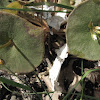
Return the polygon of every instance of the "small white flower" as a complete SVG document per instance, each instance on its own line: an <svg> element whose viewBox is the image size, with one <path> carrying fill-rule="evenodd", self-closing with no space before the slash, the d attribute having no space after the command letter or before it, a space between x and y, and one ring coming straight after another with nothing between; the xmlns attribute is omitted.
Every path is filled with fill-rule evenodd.
<svg viewBox="0 0 100 100"><path fill-rule="evenodd" d="M93 40L97 40L97 38L96 34L92 34L92 36Z"/></svg>

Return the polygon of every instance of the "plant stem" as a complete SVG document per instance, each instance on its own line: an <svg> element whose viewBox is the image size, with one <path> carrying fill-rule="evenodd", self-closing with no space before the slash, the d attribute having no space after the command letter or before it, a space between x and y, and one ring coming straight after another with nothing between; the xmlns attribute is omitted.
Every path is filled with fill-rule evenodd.
<svg viewBox="0 0 100 100"><path fill-rule="evenodd" d="M82 77L80 81L75 85L77 86L74 86L70 92L63 98L63 100L67 100L67 99L73 91L79 84L88 74L94 71L100 71L100 69L93 69L89 70L86 72L85 73Z"/></svg>
<svg viewBox="0 0 100 100"><path fill-rule="evenodd" d="M8 88L2 81L1 83L4 87L5 88L10 92L14 94L21 94L19 92L13 91ZM32 92L34 93L29 93L25 92L27 93L21 93L24 94L29 94L30 95L35 94L37 93ZM46 94L46 92L37 92L38 95L39 93L39 95L42 94ZM48 92L51 93L55 93L53 92Z"/></svg>
<svg viewBox="0 0 100 100"><path fill-rule="evenodd" d="M25 59L30 65L33 69L37 69L35 67L31 62L25 55L16 45L13 41L13 44L18 51ZM39 80L42 86L47 93L48 97L49 95L50 100L52 100L51 96L50 96L48 91L44 85L43 84L41 80L35 71L33 71L33 72Z"/></svg>
<svg viewBox="0 0 100 100"><path fill-rule="evenodd" d="M2 9L12 10L23 11L27 11L34 12L32 11L39 12L59 12L66 13L70 13L72 11L63 12L65 11L54 11L48 10L50 11L46 10L42 10L32 9L22 9L10 8L4 7L0 7L0 9Z"/></svg>

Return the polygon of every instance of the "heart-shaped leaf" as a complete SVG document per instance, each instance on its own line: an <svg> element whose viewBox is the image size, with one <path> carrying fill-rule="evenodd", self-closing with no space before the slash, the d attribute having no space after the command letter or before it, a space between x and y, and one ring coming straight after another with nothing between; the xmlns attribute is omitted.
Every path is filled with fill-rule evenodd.
<svg viewBox="0 0 100 100"><path fill-rule="evenodd" d="M34 25L22 18L15 15L13 15L9 13L4 12L0 12L0 48L0 59L3 59L5 63L11 71L21 73L31 72L33 69L28 62L30 62L36 67L40 64L43 58L44 52L44 38L43 29L40 27ZM5 65L0 65L0 69L2 69L6 70ZM12 41L11 43L9 42ZM3 49L2 47L3 45ZM28 60L30 61L27 61Z"/></svg>
<svg viewBox="0 0 100 100"><path fill-rule="evenodd" d="M96 39L95 41L92 36L93 36L93 32L94 31L95 31L95 35L96 34L95 37L97 34L97 38L99 37L99 33L96 33L96 32L99 32L99 29L96 29L97 26L99 28L100 24L100 5L96 3L93 2L93 0L87 0L87 1L81 4L73 10L68 19L67 29L66 34L66 38L68 43L69 49L69 53L70 53L77 56L78 57L90 60L100 60L100 40ZM89 26L90 22L93 23L94 27L93 25L93 31L91 31L91 28Z"/></svg>

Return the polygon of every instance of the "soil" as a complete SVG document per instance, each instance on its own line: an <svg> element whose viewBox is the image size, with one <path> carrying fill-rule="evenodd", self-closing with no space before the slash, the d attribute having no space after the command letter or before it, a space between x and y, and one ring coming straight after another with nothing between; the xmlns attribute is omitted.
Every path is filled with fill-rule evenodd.
<svg viewBox="0 0 100 100"><path fill-rule="evenodd" d="M33 93L34 90L37 93L40 92L45 92L45 88L44 90L43 86L48 90L48 88L44 80L40 77L41 80L43 85L41 85L40 81L39 80L33 72L29 72L31 73L21 74L17 74L17 75L24 83L25 84L29 86L33 89L33 91L23 90L23 89L11 86L10 85L0 83L0 100L39 100L39 96L44 100L49 100L49 99L46 94L46 93L42 94L31 94L29 93ZM75 75L80 76L82 76L81 71L81 64L83 60L83 72L90 69L100 68L97 63L99 62L97 61L89 61L84 59L78 58L70 54L69 53L67 60L66 58L61 68L60 74L58 80L59 81L55 83L55 90L60 92L56 95L58 99L54 99L57 100L62 100L66 95L68 92L70 84L72 83ZM54 33L52 36L49 31L48 33L47 31L44 43L45 45L45 53L44 58L41 64L34 70L37 75L39 75L39 73L46 73L46 72L48 73L43 75L46 76L44 77L49 76L48 70L50 67L47 61L47 59L49 60L50 64L53 64L53 62L55 59L57 55L56 54L56 49L58 49L66 43L66 40L64 31L62 32L61 30L65 30L67 22L66 24L62 25L61 28L59 31L57 31L52 28L51 28ZM95 100L100 100L100 71L98 72L94 72L89 75L91 76L86 77L83 81L84 85L83 86L83 96L82 100ZM71 100L73 100L77 98L77 100L81 100L80 99L82 92L78 92L78 91L74 89L73 93L66 99ZM11 80L15 81L16 80L15 79L11 78L15 76L10 73L5 71L0 70L0 76L4 77ZM9 90L8 90L5 88L6 86ZM16 92L10 92L12 91L17 91ZM90 97L94 97L91 99L90 98ZM20 82L18 81L16 81L16 82ZM4 88L4 84L5 86ZM51 94L51 96L53 98Z"/></svg>

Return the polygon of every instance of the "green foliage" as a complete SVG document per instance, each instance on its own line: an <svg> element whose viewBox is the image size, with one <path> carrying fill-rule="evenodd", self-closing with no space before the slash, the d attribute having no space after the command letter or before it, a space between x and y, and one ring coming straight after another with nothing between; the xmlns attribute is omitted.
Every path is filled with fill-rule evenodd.
<svg viewBox="0 0 100 100"><path fill-rule="evenodd" d="M100 3L100 0L92 0L96 3Z"/></svg>
<svg viewBox="0 0 100 100"><path fill-rule="evenodd" d="M12 86L21 88L25 90L31 90L29 91L33 90L28 86L26 86L22 84L17 83L11 80L7 79L3 77L0 77L0 81L4 83Z"/></svg>
<svg viewBox="0 0 100 100"><path fill-rule="evenodd" d="M97 34L95 33L98 32L99 32L99 29L96 29L97 27L99 28L100 24L100 6L96 3L93 2L93 0L87 0L87 1L81 4L73 10L68 19L68 22L66 32L66 38L68 43L69 49L69 53L81 58L89 60L100 60L100 45L99 41L100 41L98 37L99 37L99 34L97 33ZM97 39L93 39L93 33L91 36L91 32L94 32L97 36ZM93 28L88 27L90 26L89 25L92 20L93 26ZM90 30L92 29L92 31ZM95 31L94 29L95 28Z"/></svg>
<svg viewBox="0 0 100 100"><path fill-rule="evenodd" d="M61 0L61 4L66 5L70 5L70 0Z"/></svg>
<svg viewBox="0 0 100 100"><path fill-rule="evenodd" d="M24 5L27 6L38 6L42 5L53 6L64 8L68 9L73 10L73 7L69 6L68 7L69 3L68 5L66 4L67 5L60 4L49 2L41 2L39 3L31 3Z"/></svg>
<svg viewBox="0 0 100 100"><path fill-rule="evenodd" d="M0 0L0 7L5 7L9 4L9 0Z"/></svg>
<svg viewBox="0 0 100 100"><path fill-rule="evenodd" d="M14 72L23 73L29 72L33 70L32 66L30 65L34 65L36 67L40 64L43 58L44 52L44 38L43 29L39 27L34 25L22 18L15 15L13 15L9 13L4 12L0 12L0 48L0 59L3 59L6 65L9 66L9 69ZM6 70L7 69L3 66L5 65L0 65L0 69L2 69ZM13 41L9 43L9 41ZM2 47L3 45L3 49Z"/></svg>
<svg viewBox="0 0 100 100"><path fill-rule="evenodd" d="M100 71L99 67L98 69L92 69L87 71L83 74L81 79L71 91L67 94L66 95L63 99L63 100L67 100L68 98L72 93L74 89L78 86L80 82L82 82L85 77L92 72L96 71ZM90 98L90 97L89 96L89 98ZM92 98L92 97L91 96L91 98Z"/></svg>

